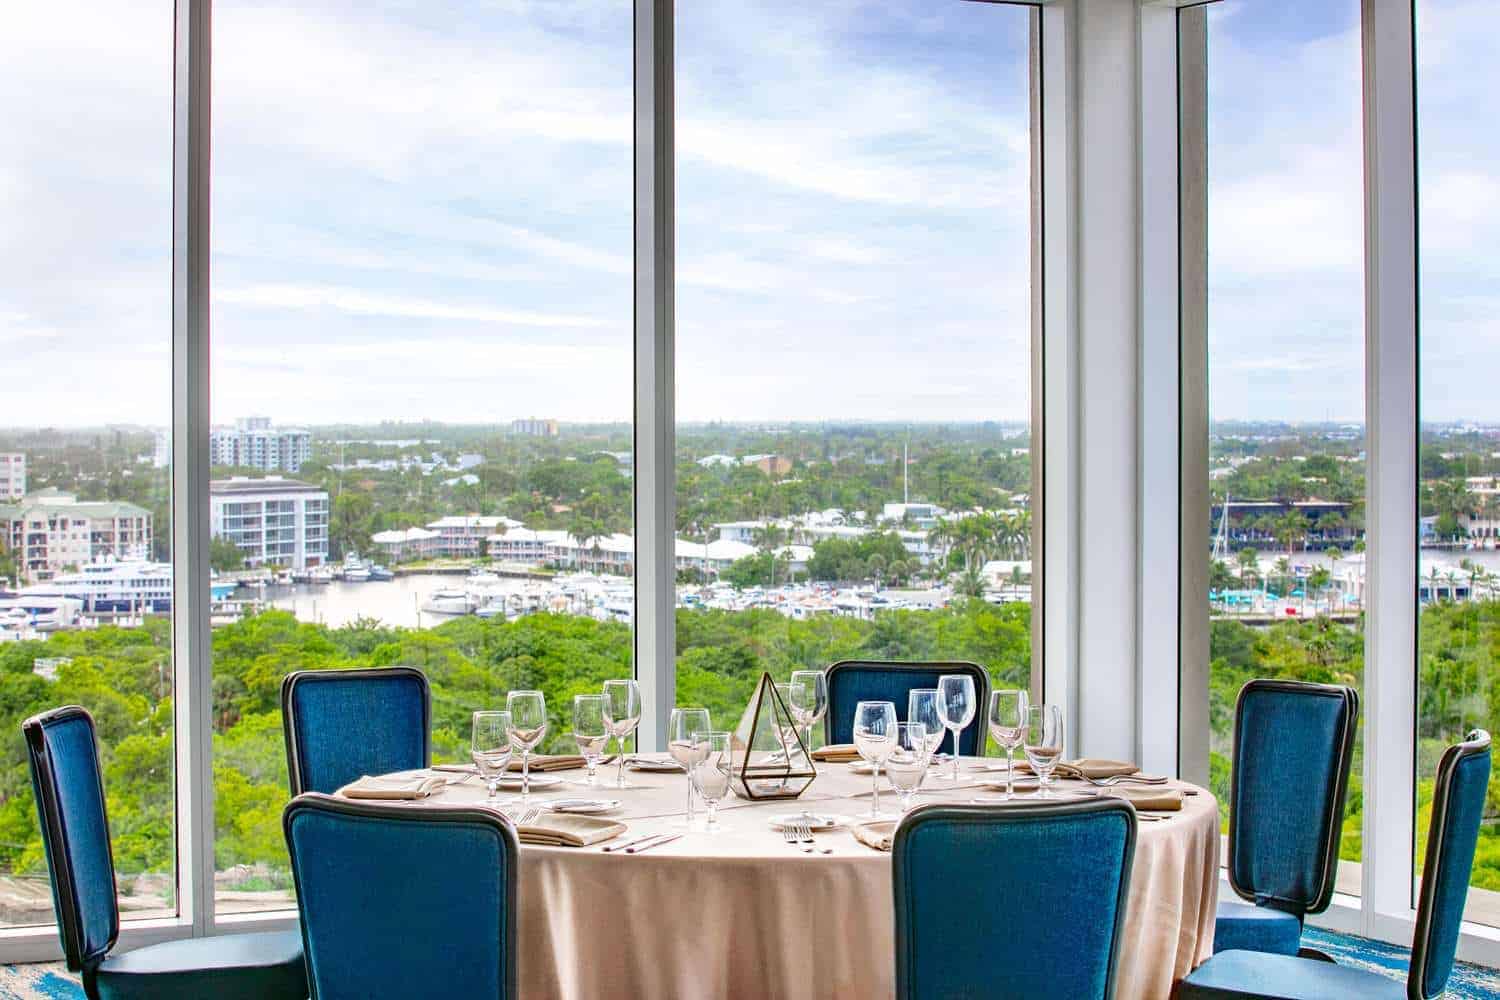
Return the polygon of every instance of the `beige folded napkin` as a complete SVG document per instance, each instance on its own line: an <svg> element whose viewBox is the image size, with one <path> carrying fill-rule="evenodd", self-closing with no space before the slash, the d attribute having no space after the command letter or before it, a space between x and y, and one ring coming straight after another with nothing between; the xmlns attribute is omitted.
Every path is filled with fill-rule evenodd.
<svg viewBox="0 0 1500 1000"><path fill-rule="evenodd" d="M544 811L533 821L517 828L517 836L521 843L545 846L583 847L609 840L623 833L627 828L623 823L584 815L548 812Z"/></svg>
<svg viewBox="0 0 1500 1000"><path fill-rule="evenodd" d="M1131 802L1137 810L1154 811L1180 811L1183 807L1183 795L1177 788L1128 788L1116 786L1105 793L1116 797L1123 798Z"/></svg>
<svg viewBox="0 0 1500 1000"><path fill-rule="evenodd" d="M340 788L337 794L352 799L397 800L411 800L424 798L443 788L447 782L444 778L409 774L408 775L364 776Z"/></svg>
<svg viewBox="0 0 1500 1000"><path fill-rule="evenodd" d="M576 769L586 767L586 760L580 755L540 755L532 754L529 761L529 768L531 772L543 773ZM507 770L519 773L524 768L520 754L513 754Z"/></svg>
<svg viewBox="0 0 1500 1000"><path fill-rule="evenodd" d="M829 744L811 752L811 756L816 761L834 763L849 763L862 759L854 744Z"/></svg>
<svg viewBox="0 0 1500 1000"><path fill-rule="evenodd" d="M850 828L853 835L858 841L877 851L888 852L892 849L893 836L899 822L895 820L875 820L853 824Z"/></svg>
<svg viewBox="0 0 1500 1000"><path fill-rule="evenodd" d="M1053 774L1060 777L1079 777L1097 779L1136 774L1140 771L1138 766L1127 762L1102 759L1085 758L1080 760L1056 763ZM1029 762L1023 760L1016 763L1017 772L1033 770Z"/></svg>

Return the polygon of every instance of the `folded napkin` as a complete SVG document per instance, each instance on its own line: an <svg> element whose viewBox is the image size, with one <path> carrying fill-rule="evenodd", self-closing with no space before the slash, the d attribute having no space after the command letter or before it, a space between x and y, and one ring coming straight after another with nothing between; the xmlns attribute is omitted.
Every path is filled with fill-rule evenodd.
<svg viewBox="0 0 1500 1000"><path fill-rule="evenodd" d="M820 762L839 763L849 763L862 759L854 744L829 744L811 752L812 759Z"/></svg>
<svg viewBox="0 0 1500 1000"><path fill-rule="evenodd" d="M586 760L580 755L531 755L529 763L530 772L543 773L576 769L586 767ZM508 766L508 771L520 773L523 769L523 763L520 754L514 754Z"/></svg>
<svg viewBox="0 0 1500 1000"><path fill-rule="evenodd" d="M517 828L517 835L520 843L547 846L583 847L609 840L623 833L627 828L623 823L584 815L544 811L533 821Z"/></svg>
<svg viewBox="0 0 1500 1000"><path fill-rule="evenodd" d="M1116 786L1106 793L1130 801L1137 810L1154 811L1180 811L1183 807L1183 795L1178 789L1167 787L1139 788L1128 788Z"/></svg>
<svg viewBox="0 0 1500 1000"><path fill-rule="evenodd" d="M1086 758L1068 762L1060 762L1055 765L1053 774L1060 777L1078 777L1096 779L1138 774L1139 769L1136 765L1126 762L1101 759ZM1017 772L1033 770L1029 762L1023 760L1016 763Z"/></svg>
<svg viewBox="0 0 1500 1000"><path fill-rule="evenodd" d="M899 822L895 820L876 820L853 824L850 828L853 835L858 841L877 851L888 852L892 849L893 836Z"/></svg>
<svg viewBox="0 0 1500 1000"><path fill-rule="evenodd" d="M447 782L439 776L407 775L364 776L340 788L337 794L352 799L399 800L412 800L424 798L443 788Z"/></svg>

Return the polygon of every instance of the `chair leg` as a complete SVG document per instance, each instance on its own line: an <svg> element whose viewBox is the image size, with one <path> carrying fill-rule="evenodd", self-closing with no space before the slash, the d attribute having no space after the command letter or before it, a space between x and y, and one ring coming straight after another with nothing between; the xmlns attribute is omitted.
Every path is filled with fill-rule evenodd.
<svg viewBox="0 0 1500 1000"><path fill-rule="evenodd" d="M1319 950L1306 947L1300 947L1298 954L1298 958L1310 959L1329 963L1336 964L1336 960L1331 956Z"/></svg>

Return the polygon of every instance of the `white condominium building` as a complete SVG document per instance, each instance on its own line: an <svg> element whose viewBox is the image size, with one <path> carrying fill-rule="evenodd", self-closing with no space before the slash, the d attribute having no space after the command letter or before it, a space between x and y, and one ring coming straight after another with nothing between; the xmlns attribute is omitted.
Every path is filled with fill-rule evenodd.
<svg viewBox="0 0 1500 1000"><path fill-rule="evenodd" d="M0 453L0 500L18 500L26 494L26 456L21 453Z"/></svg>
<svg viewBox="0 0 1500 1000"><path fill-rule="evenodd" d="M0 533L11 550L22 554L20 574L25 582L42 582L71 567L81 567L109 557L119 559L147 557L152 545L152 513L131 503L80 501L75 495L50 488L24 497L14 504L0 504Z"/></svg>
<svg viewBox="0 0 1500 1000"><path fill-rule="evenodd" d="M223 428L212 431L210 438L211 461L214 465L296 473L311 457L311 433L305 430L273 427L267 417L251 417L238 420L234 429Z"/></svg>
<svg viewBox="0 0 1500 1000"><path fill-rule="evenodd" d="M330 502L327 492L309 484L276 476L261 478L237 477L211 482L211 534L232 541L244 552L247 565L253 567L272 565L299 570L324 564L328 559Z"/></svg>

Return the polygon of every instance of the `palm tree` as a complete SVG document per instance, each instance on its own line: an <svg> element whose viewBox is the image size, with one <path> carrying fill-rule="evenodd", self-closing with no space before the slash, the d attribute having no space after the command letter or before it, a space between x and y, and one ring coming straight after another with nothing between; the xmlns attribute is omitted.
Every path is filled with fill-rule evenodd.
<svg viewBox="0 0 1500 1000"><path fill-rule="evenodd" d="M756 546L761 553L768 556L770 561L769 574L769 585L774 588L776 579L776 557L780 548L785 544L786 536L785 530L780 526L768 520L764 526L755 530L753 536Z"/></svg>
<svg viewBox="0 0 1500 1000"><path fill-rule="evenodd" d="M866 567L869 573L873 578L876 585L876 589L879 590L881 585L882 575L886 568L886 560L884 556L879 553L873 553L866 561Z"/></svg>
<svg viewBox="0 0 1500 1000"><path fill-rule="evenodd" d="M1242 584L1246 579L1258 575L1259 563L1259 555L1253 547L1245 547L1238 552L1236 559Z"/></svg>
<svg viewBox="0 0 1500 1000"><path fill-rule="evenodd" d="M977 567L966 566L961 572L954 586L955 593L969 598L982 599L985 588L985 582L981 571Z"/></svg>

